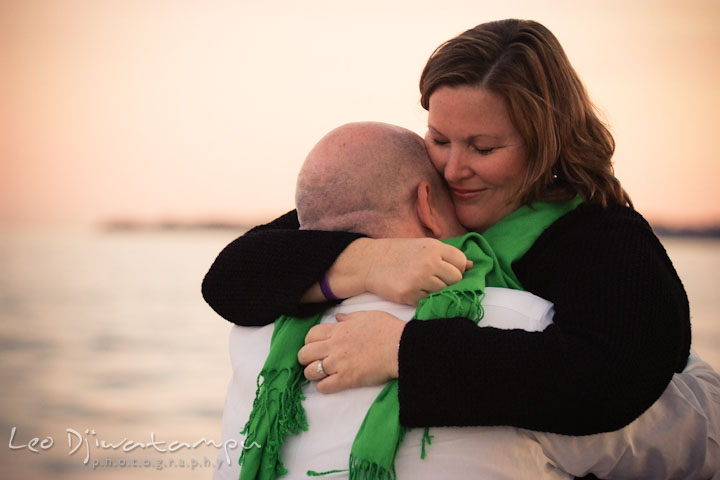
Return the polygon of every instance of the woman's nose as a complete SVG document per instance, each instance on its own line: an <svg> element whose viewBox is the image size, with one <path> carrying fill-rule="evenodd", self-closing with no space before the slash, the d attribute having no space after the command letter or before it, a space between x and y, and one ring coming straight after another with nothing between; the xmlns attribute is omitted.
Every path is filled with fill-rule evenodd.
<svg viewBox="0 0 720 480"><path fill-rule="evenodd" d="M450 183L465 179L473 175L469 167L467 151L465 149L452 146L450 149L447 162L443 172L445 179Z"/></svg>

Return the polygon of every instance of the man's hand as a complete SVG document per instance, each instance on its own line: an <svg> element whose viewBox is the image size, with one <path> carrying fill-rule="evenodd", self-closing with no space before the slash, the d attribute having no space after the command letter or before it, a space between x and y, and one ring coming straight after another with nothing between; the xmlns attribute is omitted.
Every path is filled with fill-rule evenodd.
<svg viewBox="0 0 720 480"><path fill-rule="evenodd" d="M310 380L319 380L317 387L321 393L332 393L350 388L382 384L398 376L398 347L401 335L406 323L392 315L381 311L364 311L348 314L340 314L336 316L338 323L317 325L308 332L305 341L305 346L299 350L298 359L302 365L306 365L305 376ZM318 372L318 361L321 361L325 376Z"/></svg>

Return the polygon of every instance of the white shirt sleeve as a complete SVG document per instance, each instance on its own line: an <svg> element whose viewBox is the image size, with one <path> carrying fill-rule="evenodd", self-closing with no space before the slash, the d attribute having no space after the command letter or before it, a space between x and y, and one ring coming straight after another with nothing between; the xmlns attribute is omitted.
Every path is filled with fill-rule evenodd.
<svg viewBox="0 0 720 480"><path fill-rule="evenodd" d="M554 466L575 476L583 476L591 472L601 478L633 479L637 478L672 479L720 478L720 375L692 351L685 371L675 375L661 398L636 420L626 427L614 432L578 437L571 437L555 434L530 432L540 442L545 455Z"/></svg>

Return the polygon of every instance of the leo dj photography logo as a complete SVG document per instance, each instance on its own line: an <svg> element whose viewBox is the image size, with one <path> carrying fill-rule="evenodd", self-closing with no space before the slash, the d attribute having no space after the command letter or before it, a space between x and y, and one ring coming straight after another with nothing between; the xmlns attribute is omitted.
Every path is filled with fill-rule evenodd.
<svg viewBox="0 0 720 480"><path fill-rule="evenodd" d="M201 447L211 447L224 452L224 461L220 457L215 468L219 468L223 464L231 465L232 459L230 453L239 447L245 449L260 447L256 442L246 446L242 442L232 438L222 442L217 442L204 437L194 442L158 440L154 432L150 432L148 442L135 441L126 437L118 440L108 440L100 438L96 430L89 428L82 433L72 428L65 428L68 456L83 455L82 463L95 468L113 466L142 466L160 469L164 467L196 468L202 466L211 466L212 462L205 457L203 463L195 459L190 460L178 459L167 460L149 459L142 460L134 459L113 460L106 455L111 452L117 452L128 453L142 451L164 454L171 454L183 451L195 451ZM54 438L49 435L43 437L35 436L31 438L23 437L14 425L10 432L10 436L8 445L10 450L17 451L25 450L37 454L50 450L56 443ZM103 461L95 456L99 457L106 456ZM236 462L238 456L234 456Z"/></svg>

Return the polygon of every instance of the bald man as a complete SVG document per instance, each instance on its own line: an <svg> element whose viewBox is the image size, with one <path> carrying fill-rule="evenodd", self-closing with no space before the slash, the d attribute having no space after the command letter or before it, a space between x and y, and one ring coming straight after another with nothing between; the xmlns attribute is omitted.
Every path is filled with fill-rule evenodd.
<svg viewBox="0 0 720 480"><path fill-rule="evenodd" d="M422 430L410 430L400 447L395 462L398 478L570 478L592 472L603 476L620 475L658 478L693 469L698 474L715 468L705 457L718 445L710 438L719 427L707 428L718 416L717 409L707 408L708 398L720 392L720 381L707 365L692 357L689 371L677 376L660 401L634 423L619 432L581 437L550 435L509 427L433 428L434 439L425 460L420 460ZM375 123L359 123L342 126L326 135L310 152L299 174L296 195L297 213L301 228L360 232L375 238L429 236L441 239L466 232L455 216L453 206L444 183L429 161L420 136L399 127ZM309 431L287 438L282 457L289 473L285 478L306 478L307 470L326 471L347 468L350 448L366 412L383 386L352 389L330 395L319 394L314 383L304 388ZM223 440L243 442L239 432L247 421L255 393L257 376L268 353L273 325L262 327L232 327L230 346L234 377L229 388L223 420ZM488 288L483 303L485 315L480 325L541 331L552 321L553 305L527 292ZM368 293L347 300L326 312L322 322L333 322L336 314L365 310L385 310L406 321L413 316L415 308L388 302ZM215 471L215 478L238 478L237 457L229 459L221 452L222 465ZM669 428L681 433L692 441L670 448L660 433ZM346 479L347 472L328 476ZM662 418L671 412L672 422Z"/></svg>
<svg viewBox="0 0 720 480"><path fill-rule="evenodd" d="M330 132L311 150L298 176L296 191L296 206L301 229L336 230L359 232L374 238L431 236L437 238L447 238L468 232L457 220L449 193L442 179L429 160L422 139L414 133L400 127L384 124L367 122L345 125Z"/></svg>

